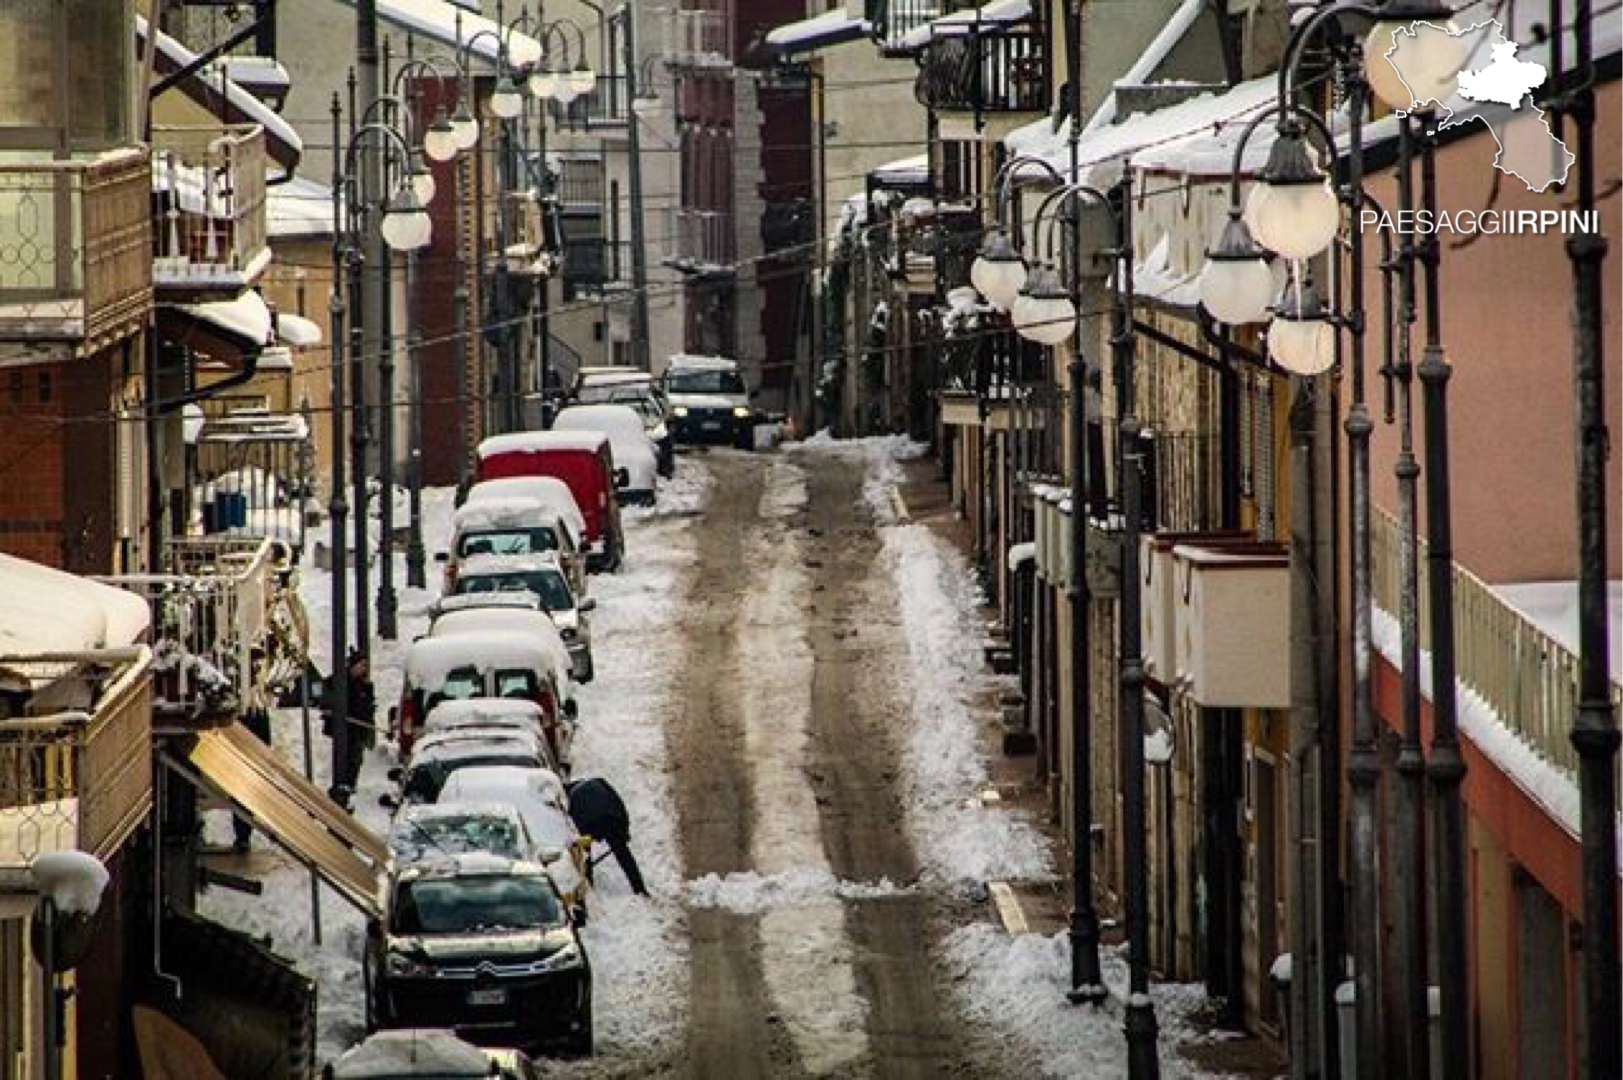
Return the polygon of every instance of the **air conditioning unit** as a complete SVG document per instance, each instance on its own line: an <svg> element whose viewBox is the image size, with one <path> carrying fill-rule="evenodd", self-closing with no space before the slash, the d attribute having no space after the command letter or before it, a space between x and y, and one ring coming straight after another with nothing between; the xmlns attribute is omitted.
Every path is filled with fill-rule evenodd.
<svg viewBox="0 0 1623 1080"><path fill-rule="evenodd" d="M1173 582L1173 550L1180 544L1200 544L1209 546L1250 543L1254 540L1253 534L1240 530L1196 532L1163 532L1141 536L1139 556L1141 648L1147 675L1164 684L1175 682L1179 666L1175 629L1176 595Z"/></svg>

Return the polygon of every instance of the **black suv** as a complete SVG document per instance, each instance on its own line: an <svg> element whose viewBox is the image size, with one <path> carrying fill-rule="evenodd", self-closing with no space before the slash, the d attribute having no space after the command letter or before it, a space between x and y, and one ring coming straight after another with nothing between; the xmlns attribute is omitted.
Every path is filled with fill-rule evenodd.
<svg viewBox="0 0 1623 1080"><path fill-rule="evenodd" d="M528 1051L555 1046L571 1054L591 1054L593 1037L591 969L584 946L558 890L540 864L481 853L448 856L405 866L392 879L384 921L369 924L363 966L368 1028L447 1027L477 1045L514 1047Z"/></svg>

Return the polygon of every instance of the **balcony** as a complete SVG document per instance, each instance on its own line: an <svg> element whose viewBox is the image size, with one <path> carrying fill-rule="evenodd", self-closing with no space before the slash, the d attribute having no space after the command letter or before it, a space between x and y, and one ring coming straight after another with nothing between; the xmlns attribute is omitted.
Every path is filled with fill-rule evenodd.
<svg viewBox="0 0 1623 1080"><path fill-rule="evenodd" d="M670 210L663 234L669 238L670 252L666 259L667 264L684 272L703 275L732 272L736 252L732 215L726 212L685 208Z"/></svg>
<svg viewBox="0 0 1623 1080"><path fill-rule="evenodd" d="M566 129L577 131L624 125L632 112L628 82L624 75L597 75L595 90L574 100L566 106L553 106L555 123Z"/></svg>
<svg viewBox="0 0 1623 1080"><path fill-rule="evenodd" d="M903 43L938 18L953 11L959 6L951 0L869 0L869 18L882 55L889 56L911 55L916 49Z"/></svg>
<svg viewBox="0 0 1623 1080"><path fill-rule="evenodd" d="M595 213L601 215L605 207L606 193L604 162L601 156L576 156L560 158L555 193L557 201L566 214L572 208L589 208Z"/></svg>
<svg viewBox="0 0 1623 1080"><path fill-rule="evenodd" d="M253 124L161 127L153 128L152 165L154 181L154 281L167 299L229 299L255 282L271 259L266 230L266 156L263 129Z"/></svg>
<svg viewBox="0 0 1623 1080"><path fill-rule="evenodd" d="M1456 564L1453 568L1455 647L1458 683L1473 692L1494 716L1494 722L1572 783L1577 784L1578 758L1569 738L1578 714L1578 658L1573 652L1536 625L1479 578ZM1373 513L1371 547L1374 600L1378 609L1375 639L1379 646L1385 638L1396 644L1396 615L1400 609L1398 528L1393 518L1378 509ZM1417 538L1420 649L1429 654L1433 639L1427 603L1429 571L1426 543ZM1488 756L1497 757L1492 740L1479 737L1467 728L1466 732ZM1614 710L1623 705L1623 692L1614 681L1611 696ZM1472 719L1462 713L1462 726Z"/></svg>
<svg viewBox="0 0 1623 1080"><path fill-rule="evenodd" d="M670 20L667 35L668 49L665 59L669 67L690 69L726 69L732 67L731 24L726 11L692 10L679 9L668 12Z"/></svg>
<svg viewBox="0 0 1623 1080"><path fill-rule="evenodd" d="M156 611L154 680L156 713L165 727L191 729L227 724L245 709L267 707L274 695L294 685L302 671L307 639L307 621L301 604L286 586L278 566L276 545L270 539L248 536L206 536L172 540L165 552L166 573L110 576L100 580L140 595Z"/></svg>
<svg viewBox="0 0 1623 1080"><path fill-rule="evenodd" d="M1038 26L994 24L983 30L975 24L964 24L955 35L933 38L924 54L918 82L918 96L923 104L938 110L979 113L1010 113L1045 112L1049 104L1049 77L1045 36Z"/></svg>
<svg viewBox="0 0 1623 1080"><path fill-rule="evenodd" d="M0 341L53 340L73 345L81 352L94 351L135 332L145 323L152 299L150 199L150 166L145 150L130 148L89 160L48 160L0 163Z"/></svg>
<svg viewBox="0 0 1623 1080"><path fill-rule="evenodd" d="M106 860L145 817L152 806L151 651L140 646L86 655L85 666L110 665L102 687L89 710L0 720L0 865L27 865L38 853L76 848ZM36 668L44 680L58 678L66 657L38 657L30 659L5 658L5 668L31 679Z"/></svg>

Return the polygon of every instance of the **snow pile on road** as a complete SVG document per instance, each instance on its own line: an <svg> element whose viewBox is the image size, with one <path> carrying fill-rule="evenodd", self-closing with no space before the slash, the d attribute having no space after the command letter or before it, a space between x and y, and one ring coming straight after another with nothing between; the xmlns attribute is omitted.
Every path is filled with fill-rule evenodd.
<svg viewBox="0 0 1623 1080"><path fill-rule="evenodd" d="M1029 1076L1113 1078L1126 1076L1126 1051L1122 1012L1127 995L1127 970L1122 949L1104 949L1101 960L1111 997L1102 1007L1075 1006L1068 1002L1070 953L1067 935L1008 934L988 923L974 923L952 932L943 944L942 956L955 984L959 1006L970 1026L983 1028L992 1040L1013 1040L1003 1047L1011 1060L1019 1060ZM1166 1075L1191 1078L1205 1075L1177 1056L1174 1048L1209 1037L1192 1018L1203 1005L1203 990L1198 984L1153 984L1151 990L1159 1027L1163 1071Z"/></svg>
<svg viewBox="0 0 1623 1080"><path fill-rule="evenodd" d="M826 867L801 867L766 875L755 871L735 872L724 875L708 874L687 883L685 896L692 907L723 909L738 914L753 915L784 907L801 905L817 899L836 898L854 900L876 899L906 894L910 890L885 879L869 882L838 879Z"/></svg>

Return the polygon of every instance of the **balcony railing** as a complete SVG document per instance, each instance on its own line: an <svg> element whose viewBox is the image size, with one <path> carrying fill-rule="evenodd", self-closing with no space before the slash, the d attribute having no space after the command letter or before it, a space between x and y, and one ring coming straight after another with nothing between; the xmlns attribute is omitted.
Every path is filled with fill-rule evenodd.
<svg viewBox="0 0 1623 1080"><path fill-rule="evenodd" d="M586 157L562 157L556 187L556 199L565 206L589 206L601 213L605 204L604 162L601 157L594 156Z"/></svg>
<svg viewBox="0 0 1623 1080"><path fill-rule="evenodd" d="M182 727L227 722L246 709L267 708L275 694L295 684L302 670L307 646L307 619L298 598L284 583L273 541L259 537L209 536L172 540L165 552L166 573L112 576L100 579L145 597L156 612L154 680L158 711L166 725Z"/></svg>
<svg viewBox="0 0 1623 1080"><path fill-rule="evenodd" d="M670 23L667 38L669 45L666 60L669 65L690 68L725 68L731 66L731 24L725 11L678 10L669 11Z"/></svg>
<svg viewBox="0 0 1623 1080"><path fill-rule="evenodd" d="M871 26L882 53L892 53L902 50L902 43L910 34L960 6L951 0L870 0L869 6Z"/></svg>
<svg viewBox="0 0 1623 1080"><path fill-rule="evenodd" d="M622 75L598 75L595 89L590 93L574 100L566 107L554 106L554 117L561 126L574 130L613 125L623 125L629 117L631 103L626 77Z"/></svg>
<svg viewBox="0 0 1623 1080"><path fill-rule="evenodd" d="M696 271L730 269L735 259L735 242L732 215L725 212L682 208L671 211L669 221L664 231L669 238L670 262L674 265Z"/></svg>
<svg viewBox="0 0 1623 1080"><path fill-rule="evenodd" d="M1544 632L1473 574L1456 564L1453 569L1455 637L1458 681L1476 693L1497 714L1498 722L1543 758L1576 781L1578 758L1569 738L1578 713L1578 657ZM1372 572L1375 605L1395 617L1400 610L1398 529L1394 518L1376 509L1372 529ZM1418 596L1427 596L1429 576L1426 543L1418 538ZM1432 631L1426 603L1420 603L1420 649L1432 649ZM1623 701L1623 693L1615 683L1611 689L1614 709Z"/></svg>
<svg viewBox="0 0 1623 1080"><path fill-rule="evenodd" d="M105 344L134 332L144 324L151 301L150 165L145 151L133 148L93 160L50 160L0 163L0 340L49 339Z"/></svg>
<svg viewBox="0 0 1623 1080"><path fill-rule="evenodd" d="M921 66L918 84L920 100L931 108L952 111L999 112L1041 112L1048 108L1049 80L1045 38L1040 30L1028 27L1010 28L1000 27L990 31L935 38L930 45Z"/></svg>
<svg viewBox="0 0 1623 1080"><path fill-rule="evenodd" d="M112 668L90 711L0 720L0 865L25 865L42 852L76 848L106 859L148 813L152 803L151 712L151 652L143 646L81 657L85 664L110 664ZM58 672L73 659L63 656L0 659L0 664L26 675L33 668Z"/></svg>
<svg viewBox="0 0 1623 1080"><path fill-rule="evenodd" d="M257 125L160 126L153 129L154 217L154 277L159 288L189 293L233 293L251 285L270 260L266 229L266 158L263 130Z"/></svg>

